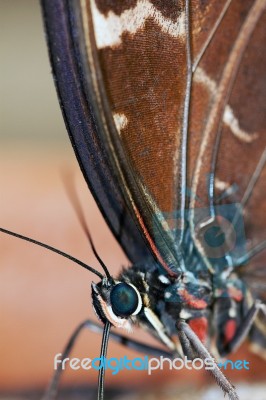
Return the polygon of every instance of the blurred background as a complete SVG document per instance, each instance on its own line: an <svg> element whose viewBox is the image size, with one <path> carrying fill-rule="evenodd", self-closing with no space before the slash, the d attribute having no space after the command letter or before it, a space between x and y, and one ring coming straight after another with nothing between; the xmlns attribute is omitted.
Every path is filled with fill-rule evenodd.
<svg viewBox="0 0 266 400"><path fill-rule="evenodd" d="M55 93L47 52L39 4L38 0L0 0L0 186L0 226L49 244L70 254L95 267L99 268L64 189L62 174L72 173L97 250L113 274L117 274L122 266L128 266L129 262L113 238L101 216L83 180L67 135ZM52 373L54 355L61 351L71 333L80 322L87 318L96 319L91 308L90 283L95 278L88 272L64 258L26 242L0 234L0 399L37 399L44 390ZM215 387L213 379L203 372L170 372L165 370L148 377L145 371L124 371L114 376L108 371L106 379L107 399L200 399L210 400L223 398L222 392ZM258 356L250 355L244 345L232 359L247 359L252 367L249 371L228 371L228 376L239 389L240 399L266 400L266 392L263 385L265 377L265 363ZM97 372L68 371L63 376L61 398L68 399L96 398ZM100 335L86 331L81 336L72 356L93 358L99 356L101 339ZM111 343L108 352L109 356L134 358L138 354ZM133 336L149 343L156 343L147 334L136 330Z"/></svg>

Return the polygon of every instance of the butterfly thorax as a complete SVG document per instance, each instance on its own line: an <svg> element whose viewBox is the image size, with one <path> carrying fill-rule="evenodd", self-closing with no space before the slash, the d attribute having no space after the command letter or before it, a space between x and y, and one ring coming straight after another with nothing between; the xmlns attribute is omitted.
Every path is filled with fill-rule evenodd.
<svg viewBox="0 0 266 400"><path fill-rule="evenodd" d="M177 335L176 322L181 319L186 321L203 342L208 346L212 337L216 336L216 347L221 354L230 336L239 324L246 308L246 286L234 272L225 271L223 275L217 269L216 273L211 273L205 268L194 268L195 272L188 270L175 279L164 274L158 265L154 264L147 267L139 265L125 270L120 275L119 280L133 284L140 293L143 303L142 311L132 318L132 322L140 325L166 344L165 335L173 340Z"/></svg>
<svg viewBox="0 0 266 400"><path fill-rule="evenodd" d="M168 276L155 262L148 265L139 264L123 270L117 279L109 280L105 278L98 284L92 286L92 295L94 308L99 318L104 322L108 319L114 327L131 330L133 325L140 325L161 341L174 352L176 348L177 329L176 325L179 320L185 320L204 343L208 346L211 338L215 335L218 350L221 354L229 338L240 322L243 312L243 301L245 297L245 286L235 273L225 269L222 274L217 267L216 272L212 273L202 265L196 264L195 260L186 271L176 277Z"/></svg>
<svg viewBox="0 0 266 400"><path fill-rule="evenodd" d="M143 300L144 306L139 314L133 320L143 326L156 336L161 336L158 332L158 326L165 331L168 336L171 337L176 335L176 320L183 319L190 321L195 320L201 320L207 328L207 322L209 315L213 296L210 279L196 279L191 272L187 272L176 278L169 277L163 273L157 265L153 265L148 268L140 266L135 266L122 272L120 279L133 284L139 291Z"/></svg>

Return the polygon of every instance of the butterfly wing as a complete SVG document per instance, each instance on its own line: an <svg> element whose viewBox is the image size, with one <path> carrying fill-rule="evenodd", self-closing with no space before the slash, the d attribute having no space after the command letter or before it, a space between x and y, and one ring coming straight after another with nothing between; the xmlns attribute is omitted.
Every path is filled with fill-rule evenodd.
<svg viewBox="0 0 266 400"><path fill-rule="evenodd" d="M124 212L126 221L131 221L131 226L123 224L124 239L122 244L134 263L141 258L136 256L143 249L141 256L149 249L154 256L171 275L178 271L178 262L175 245L163 214L177 209L177 186L174 182L178 180L177 166L178 151L182 137L183 103L185 92L186 74L184 30L184 6L177 7L173 1L166 5L155 5L149 2L134 2L119 6L116 1L108 7L102 2L87 1L75 2L55 1L52 6L49 1L43 1L44 14L54 73L63 110L71 139L85 177L98 201L113 231L118 232L119 215ZM139 228L143 238L141 244L139 239L132 245L132 240L139 237L135 225ZM65 60L65 52L71 57L70 61ZM126 29L131 20L133 26ZM106 30L102 32L102 25L106 25Z"/></svg>
<svg viewBox="0 0 266 400"><path fill-rule="evenodd" d="M74 150L85 179L114 235L119 241L131 261L136 263L151 256L144 243L140 233L130 215L126 206L118 180L111 167L104 143L101 142L92 106L94 99L88 99L82 87L81 74L76 56L73 38L75 29L71 25L72 11L65 1L44 2L42 6L49 47L49 53L55 81L62 110L65 121Z"/></svg>
<svg viewBox="0 0 266 400"><path fill-rule="evenodd" d="M245 260L245 255L264 244L265 249L266 229L264 216L266 209L266 137L265 133L266 121L265 107L266 101L266 84L265 75L266 49L264 44L266 39L265 22L266 24L265 2L257 1L233 2L219 25L214 38L207 48L194 73L191 109L191 124L190 135L196 138L189 145L190 162L188 172L193 195L190 201L192 216L191 226L196 227L196 209L213 204L214 213L225 210L238 203L242 210L239 219L243 219L243 229L246 245L238 255L239 259ZM265 301L266 285L265 250L238 269L239 276L245 280L253 298L250 303L254 302L254 297ZM257 318L250 334L254 349L261 354L266 344L265 316L261 313ZM241 234L239 225L233 225L237 235ZM204 252L204 248L198 243L198 248ZM233 261L238 264L237 257Z"/></svg>
<svg viewBox="0 0 266 400"><path fill-rule="evenodd" d="M185 206L191 209L190 223L194 232L195 218L192 211L199 207L210 207L210 185L206 185L206 175L213 173L218 183L213 191L219 197L219 182L239 184L239 199L243 198L246 185L240 172L247 163L239 161L238 166L228 150L232 142L245 154L254 148L254 163L258 163L259 151L262 147L263 134L255 144L245 146L234 131L236 126L250 137L254 137L263 128L263 115L259 126L251 127L253 117L241 118L248 106L236 99L239 88L250 95L251 83L245 81L245 69L253 65L252 56L249 52L253 42L259 40L258 49L262 40L261 23L265 1L230 2L197 2L190 7L187 1L134 0L125 2L92 0L82 0L74 2L59 0L52 2L42 1L54 74L69 134L83 173L110 227L133 262L145 259L151 253L154 257L170 275L175 275L182 270L182 250L181 246ZM194 74L190 74L190 63L194 64ZM191 198L186 201L186 185ZM261 88L258 83L252 95L253 100L257 88ZM194 238L198 248L202 251L200 243ZM189 7L192 17L187 17ZM192 25L188 29L189 18ZM247 64L241 64L247 58ZM182 229L176 229L180 223Z"/></svg>
<svg viewBox="0 0 266 400"><path fill-rule="evenodd" d="M191 122L191 137L195 135L195 141L190 143L190 166L189 171L191 185L196 197L201 199L202 204L208 205L210 201L209 185L206 177L210 174L214 173L214 199L221 199L221 203L239 202L243 206L248 239L259 242L265 239L265 224L260 216L264 214L266 198L265 173L266 144L265 127L266 120L265 109L266 92L264 64L266 59L266 50L264 44L266 38L265 25L266 17L264 1L248 1L246 2L232 2L217 31L214 39L209 45L194 74L194 92L192 97ZM229 189L235 184L235 192L224 201L221 194ZM200 202L193 199L191 207L200 206ZM195 151L200 155L194 156Z"/></svg>

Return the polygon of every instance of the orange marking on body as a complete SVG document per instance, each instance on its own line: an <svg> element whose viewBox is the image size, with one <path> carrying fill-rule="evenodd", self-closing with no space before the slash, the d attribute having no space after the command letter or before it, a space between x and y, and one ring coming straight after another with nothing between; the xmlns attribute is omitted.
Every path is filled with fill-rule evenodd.
<svg viewBox="0 0 266 400"><path fill-rule="evenodd" d="M243 299L243 295L241 291L241 290L238 289L233 286L232 286L228 288L228 293L230 297L231 298L238 302L242 301Z"/></svg>
<svg viewBox="0 0 266 400"><path fill-rule="evenodd" d="M235 336L236 330L236 321L232 319L231 319L226 322L224 332L225 339L224 340L225 344L229 343L233 338Z"/></svg>
<svg viewBox="0 0 266 400"><path fill-rule="evenodd" d="M189 321L189 325L194 332L196 333L200 340L204 343L206 340L207 336L208 320L204 317L199 317L201 318L196 318Z"/></svg>
<svg viewBox="0 0 266 400"><path fill-rule="evenodd" d="M183 298L184 302L192 308L199 309L203 309L207 307L207 303L202 299L199 299L190 294L187 290L183 289L182 289L178 291L179 295Z"/></svg>

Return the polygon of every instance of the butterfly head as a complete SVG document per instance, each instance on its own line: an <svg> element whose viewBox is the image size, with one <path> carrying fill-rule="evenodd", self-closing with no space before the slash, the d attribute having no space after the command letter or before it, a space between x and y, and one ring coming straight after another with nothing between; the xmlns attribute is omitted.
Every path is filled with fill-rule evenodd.
<svg viewBox="0 0 266 400"><path fill-rule="evenodd" d="M106 278L103 278L98 284L92 283L92 300L94 309L97 315L102 321L104 323L108 320L113 326L126 329L131 331L131 323L132 317L136 316L141 310L143 306L143 302L139 291L133 284Z"/></svg>

